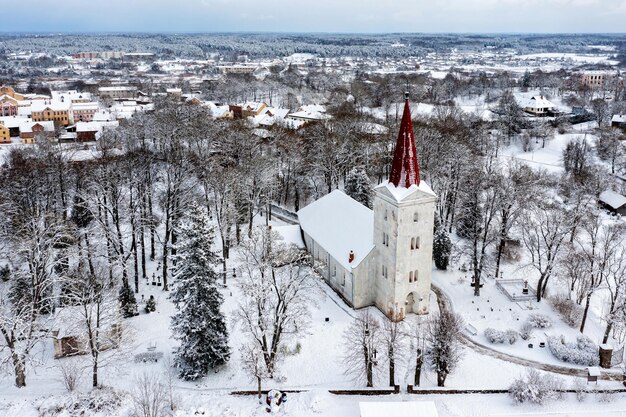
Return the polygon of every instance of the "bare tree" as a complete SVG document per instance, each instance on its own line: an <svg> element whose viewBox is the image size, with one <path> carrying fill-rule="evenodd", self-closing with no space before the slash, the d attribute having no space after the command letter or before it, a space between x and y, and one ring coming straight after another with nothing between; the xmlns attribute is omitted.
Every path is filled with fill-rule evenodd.
<svg viewBox="0 0 626 417"><path fill-rule="evenodd" d="M592 213L589 218L584 221L582 227L586 234L577 242L584 257L585 265L585 273L581 276L585 305L579 331L583 334L590 305L590 299L597 289L605 283L616 259L616 252L624 245L624 228L611 224L604 224L598 213Z"/></svg>
<svg viewBox="0 0 626 417"><path fill-rule="evenodd" d="M572 214L564 210L554 202L538 202L529 206L522 217L521 225L523 242L530 255L530 266L538 271L540 275L537 285L537 301L541 301L545 294L546 288L561 251L565 239L575 225L576 220Z"/></svg>
<svg viewBox="0 0 626 417"><path fill-rule="evenodd" d="M396 386L395 379L396 362L402 357L401 349L407 338L406 326L404 322L400 321L392 321L386 318L382 318L382 328L381 337L384 348L384 352L389 368L389 386Z"/></svg>
<svg viewBox="0 0 626 417"><path fill-rule="evenodd" d="M60 224L45 216L33 216L27 218L23 224L17 228L11 236L4 235L3 238L10 240L15 254L14 264L26 266L13 271L13 278L7 282L0 282L0 346L0 350L7 349L9 353L1 360L11 364L14 372L16 387L26 386L26 364L32 359L31 355L36 346L48 335L49 323L45 324L53 307L53 285L55 278L53 270L57 263L54 247L60 243L62 234Z"/></svg>
<svg viewBox="0 0 626 417"><path fill-rule="evenodd" d="M236 313L236 318L250 345L255 348L250 351L261 353L267 374L272 378L275 374L279 363L283 358L285 344L303 334L308 325L309 307L315 300L315 295L319 287L313 276L311 260L308 254L292 246L288 246L280 242L278 235L267 228L253 231L252 237L244 240L241 246L241 253L243 264L242 278L239 283L243 298Z"/></svg>
<svg viewBox="0 0 626 417"><path fill-rule="evenodd" d="M444 311L430 317L425 326L425 339L429 350L427 358L430 364L437 374L437 383L440 387L444 386L446 379L450 373L454 371L460 361L462 355L461 340L461 334L463 327L463 320L458 314L448 311Z"/></svg>
<svg viewBox="0 0 626 417"><path fill-rule="evenodd" d="M136 378L131 391L131 397L134 405L136 417L162 417L167 407L167 395L165 385L156 374L152 374L145 372Z"/></svg>
<svg viewBox="0 0 626 417"><path fill-rule="evenodd" d="M343 335L345 353L343 359L346 374L351 376L355 382L360 382L365 381L367 387L373 387L374 379L374 367L377 363L378 351L383 344L381 327L379 322L371 313L368 308L359 314L345 331Z"/></svg>
<svg viewBox="0 0 626 417"><path fill-rule="evenodd" d="M76 335L79 345L79 349L86 352L90 358L90 366L92 377L92 386L95 388L99 386L99 371L103 368L117 362L120 356L128 353L125 348L129 347L131 331L123 327L116 295L116 287L108 278L102 267L98 267L95 275L79 271L69 277L64 292L64 296L69 307L62 309L59 313L59 321L67 326L68 331Z"/></svg>
<svg viewBox="0 0 626 417"><path fill-rule="evenodd" d="M606 320L607 322L602 343L606 343L616 322L626 323L624 320L626 316L626 246L622 245L622 247L615 250L607 274L607 279L609 295L608 302L608 310L606 314Z"/></svg>

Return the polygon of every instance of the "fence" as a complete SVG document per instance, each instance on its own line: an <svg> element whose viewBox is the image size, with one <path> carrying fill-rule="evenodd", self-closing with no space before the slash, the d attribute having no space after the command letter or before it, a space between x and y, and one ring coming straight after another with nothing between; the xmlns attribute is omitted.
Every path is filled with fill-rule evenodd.
<svg viewBox="0 0 626 417"><path fill-rule="evenodd" d="M518 279L496 279L496 287L505 295L512 301L518 302L523 301L527 301L536 299L536 292L530 287L526 285L525 281Z"/></svg>

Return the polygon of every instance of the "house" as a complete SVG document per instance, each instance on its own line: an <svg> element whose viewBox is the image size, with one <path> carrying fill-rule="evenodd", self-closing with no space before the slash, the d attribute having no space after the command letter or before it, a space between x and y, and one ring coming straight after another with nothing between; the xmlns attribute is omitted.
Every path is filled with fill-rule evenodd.
<svg viewBox="0 0 626 417"><path fill-rule="evenodd" d="M107 87L101 87L98 89L100 97L103 99L122 100L135 99L137 96L137 87L133 86L111 86Z"/></svg>
<svg viewBox="0 0 626 417"><path fill-rule="evenodd" d="M277 123L282 123L289 112L289 109L278 108L270 107L265 107L257 116L252 119L253 126L271 127Z"/></svg>
<svg viewBox="0 0 626 417"><path fill-rule="evenodd" d="M178 88L168 88L167 90L166 88L166 93L167 97L168 97L180 100L182 97L182 89Z"/></svg>
<svg viewBox="0 0 626 417"><path fill-rule="evenodd" d="M80 327L80 321L76 317L81 317L81 313L77 312L78 307L63 307L58 310L55 322L56 326L52 331L53 346L55 359L70 356L88 354L90 350L88 337L84 333L84 329ZM122 324L118 322L114 322L100 330L103 334L98 337L100 344L99 350L103 351L117 348L122 338L123 329Z"/></svg>
<svg viewBox="0 0 626 417"><path fill-rule="evenodd" d="M96 141L101 136L103 131L107 129L114 129L119 126L119 122L115 121L110 122L80 122L76 123L76 142L87 142Z"/></svg>
<svg viewBox="0 0 626 417"><path fill-rule="evenodd" d="M623 215L621 216L626 216L626 197L618 193L611 190L607 190L601 193L600 193L598 201L601 206L613 213Z"/></svg>
<svg viewBox="0 0 626 417"><path fill-rule="evenodd" d="M18 101L12 97L7 95L2 95L4 96L0 96L0 116L14 116L18 114Z"/></svg>
<svg viewBox="0 0 626 417"><path fill-rule="evenodd" d="M622 129L626 134L626 114L623 114L619 115L613 115L611 121L611 126L615 128Z"/></svg>
<svg viewBox="0 0 626 417"><path fill-rule="evenodd" d="M31 105L31 119L36 122L51 121L61 126L68 126L73 123L73 116L71 113L71 101L63 99L64 100L47 100L35 102Z"/></svg>
<svg viewBox="0 0 626 417"><path fill-rule="evenodd" d="M34 144L38 139L45 138L50 139L54 138L55 134L55 129L54 122L50 121L40 122L36 122L32 121L30 122L26 122L21 124L19 129L20 131L20 138L22 144Z"/></svg>
<svg viewBox="0 0 626 417"><path fill-rule="evenodd" d="M20 132L19 128L21 124L25 123L30 121L30 119L25 117L13 116L9 116L7 117L0 117L0 124L4 125L5 127L9 129L10 137L20 137Z"/></svg>
<svg viewBox="0 0 626 417"><path fill-rule="evenodd" d="M264 109L267 108L267 104L263 102L247 102L243 104L229 105L229 111L233 112L233 117L237 119L245 118L250 117L255 117L261 114Z"/></svg>
<svg viewBox="0 0 626 417"><path fill-rule="evenodd" d="M66 90L62 91L51 91L51 96L53 100L64 101L68 100L73 103L87 103L92 101L92 97L91 93L87 92L80 92L76 90Z"/></svg>
<svg viewBox="0 0 626 417"><path fill-rule="evenodd" d="M555 105L551 102L541 95L542 96L533 96L522 106L524 111L535 116L541 117L544 116L551 116L556 115L558 111Z"/></svg>
<svg viewBox="0 0 626 417"><path fill-rule="evenodd" d="M99 108L99 104L95 102L82 102L78 103L72 103L72 110L73 120L75 123L80 122L89 122L93 121L94 115L98 112Z"/></svg>
<svg viewBox="0 0 626 417"><path fill-rule="evenodd" d="M6 86L0 86L0 96L4 96L5 95L19 101L21 100L25 100L25 96L19 93L16 93L14 89L12 87Z"/></svg>
<svg viewBox="0 0 626 417"><path fill-rule="evenodd" d="M437 197L426 183L420 179L415 142L407 94L401 125L397 140L389 179L374 187L373 210L361 205L338 189L303 208L297 213L307 251L324 266L322 275L330 287L355 309L374 305L392 320L402 320L408 313L427 314L429 309L432 266L432 251L434 214Z"/></svg>
<svg viewBox="0 0 626 417"><path fill-rule="evenodd" d="M438 417L438 413L434 402L430 401L387 401L385 402L359 402L360 417Z"/></svg>
<svg viewBox="0 0 626 417"><path fill-rule="evenodd" d="M11 143L11 137L9 128L5 126L0 122L0 144L7 144Z"/></svg>
<svg viewBox="0 0 626 417"><path fill-rule="evenodd" d="M256 65L236 64L231 65L222 65L217 67L219 71L223 74L245 74L252 75L259 67Z"/></svg>

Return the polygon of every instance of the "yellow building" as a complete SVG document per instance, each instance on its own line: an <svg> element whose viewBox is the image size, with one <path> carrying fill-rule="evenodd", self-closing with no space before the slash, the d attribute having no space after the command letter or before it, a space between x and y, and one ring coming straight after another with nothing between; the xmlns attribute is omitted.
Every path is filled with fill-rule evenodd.
<svg viewBox="0 0 626 417"><path fill-rule="evenodd" d="M71 106L69 102L53 101L45 101L41 103L33 103L31 107L31 117L34 122L52 121L61 126L67 126L73 123L73 119L70 114Z"/></svg>
<svg viewBox="0 0 626 417"><path fill-rule="evenodd" d="M0 86L0 96L2 95L6 95L11 97L15 99L16 100L21 100L19 101L25 100L25 99L24 95L14 92L16 91L12 88L7 86Z"/></svg>
<svg viewBox="0 0 626 417"><path fill-rule="evenodd" d="M0 144L4 144L11 143L10 132L8 128L2 124L0 124Z"/></svg>

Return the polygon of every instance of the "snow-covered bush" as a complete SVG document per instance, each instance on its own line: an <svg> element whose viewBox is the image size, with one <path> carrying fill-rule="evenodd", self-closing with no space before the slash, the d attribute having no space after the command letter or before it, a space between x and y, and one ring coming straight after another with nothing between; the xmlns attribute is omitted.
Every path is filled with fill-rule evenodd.
<svg viewBox="0 0 626 417"><path fill-rule="evenodd" d="M538 328L543 329L548 328L552 326L552 322L550 318L542 314L536 313L532 313L528 318L527 323L528 323L534 328Z"/></svg>
<svg viewBox="0 0 626 417"><path fill-rule="evenodd" d="M569 326L574 327L578 326L580 324L582 317L582 307L577 304L572 300L571 300L565 295L560 294L549 298L550 303L554 309L558 312L564 322L568 324Z"/></svg>
<svg viewBox="0 0 626 417"><path fill-rule="evenodd" d="M36 408L39 413L40 417L75 416L89 416L98 413L98 415L115 415L117 410L127 401L124 394L107 387L99 388L85 393L75 393L62 397L55 396L42 401Z"/></svg>
<svg viewBox="0 0 626 417"><path fill-rule="evenodd" d="M602 391L598 393L597 394L597 398L598 402L604 403L608 403L613 401L615 398L615 394L607 391Z"/></svg>
<svg viewBox="0 0 626 417"><path fill-rule="evenodd" d="M570 343L566 342L563 336L559 337L548 337L548 346L553 356L562 361L587 366L597 366L599 363L598 347L594 344L592 340L585 336L581 335L577 339L576 343Z"/></svg>
<svg viewBox="0 0 626 417"><path fill-rule="evenodd" d="M501 331L491 328L487 328L484 332L485 337L489 340L490 343L503 343L508 342L509 344L513 344L517 341L518 333L513 330Z"/></svg>
<svg viewBox="0 0 626 417"><path fill-rule="evenodd" d="M584 402L587 397L588 393L587 384L584 380L579 378L580 379L575 379L572 388L576 395L576 399L580 402Z"/></svg>
<svg viewBox="0 0 626 417"><path fill-rule="evenodd" d="M62 380L65 387L68 392L73 392L77 386L79 380L83 369L76 360L68 359L60 359L57 363Z"/></svg>
<svg viewBox="0 0 626 417"><path fill-rule="evenodd" d="M562 397L562 390L563 388L561 380L551 375L541 375L536 369L529 369L525 377L521 377L516 379L509 388L509 396L517 403L523 403L530 402L536 404L544 404L548 401L558 399Z"/></svg>
<svg viewBox="0 0 626 417"><path fill-rule="evenodd" d="M527 322L522 325L522 326L520 330L520 337L524 340L529 340L531 336L533 330L533 326L529 323Z"/></svg>

